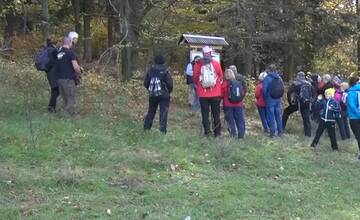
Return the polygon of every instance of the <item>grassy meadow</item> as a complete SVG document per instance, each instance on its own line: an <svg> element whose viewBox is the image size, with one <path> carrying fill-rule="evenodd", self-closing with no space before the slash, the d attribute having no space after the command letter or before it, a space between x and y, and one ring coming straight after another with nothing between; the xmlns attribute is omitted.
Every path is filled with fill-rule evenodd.
<svg viewBox="0 0 360 220"><path fill-rule="evenodd" d="M247 134L244 140L229 139L224 127L223 139L219 140L204 138L201 133L200 114L176 104L171 105L168 134L164 136L157 131L158 123L156 118L154 130L147 132L142 132L142 122L146 109L146 92L135 80L125 84L91 73L85 77L79 91L78 109L80 113L74 118L70 118L60 110L57 114L47 114L46 109L49 93L45 75L34 71L32 67L28 67L0 62L0 219L47 219L116 219L181 220L190 215L191 220L284 219L360 219L360 164L355 158L357 151L354 139L343 142L339 141L340 152L332 153L326 134L322 137L320 147L315 151L309 148L311 140L304 137L299 116L293 116L289 121L289 133L282 139L269 139L262 134L255 108L247 106ZM177 78L175 96L177 100L184 95L184 82Z"/></svg>

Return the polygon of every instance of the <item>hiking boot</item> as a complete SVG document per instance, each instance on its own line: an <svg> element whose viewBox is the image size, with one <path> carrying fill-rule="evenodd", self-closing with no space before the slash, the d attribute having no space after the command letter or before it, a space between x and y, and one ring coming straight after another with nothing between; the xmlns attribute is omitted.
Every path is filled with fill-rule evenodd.
<svg viewBox="0 0 360 220"><path fill-rule="evenodd" d="M50 106L48 108L48 112L51 113L56 113L56 109Z"/></svg>

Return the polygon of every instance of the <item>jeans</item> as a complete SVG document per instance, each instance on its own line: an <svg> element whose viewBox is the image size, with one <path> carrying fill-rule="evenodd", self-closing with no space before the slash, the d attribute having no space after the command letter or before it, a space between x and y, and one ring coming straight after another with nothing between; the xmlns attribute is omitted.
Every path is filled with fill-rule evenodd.
<svg viewBox="0 0 360 220"><path fill-rule="evenodd" d="M348 122L347 117L347 113L345 112L341 112L340 118L337 118L336 121L339 129L340 135L342 140L349 139L350 139L350 134Z"/></svg>
<svg viewBox="0 0 360 220"><path fill-rule="evenodd" d="M164 135L167 131L167 125L168 115L170 103L170 98L154 97L149 97L149 105L148 112L145 118L144 126L144 130L150 130L152 126L153 122L157 109L157 108L160 104L160 115L159 119L160 127L160 132L164 133Z"/></svg>
<svg viewBox="0 0 360 220"><path fill-rule="evenodd" d="M304 132L305 136L310 137L311 137L311 131L310 112L310 104L305 103L300 105L300 111L303 121ZM291 114L299 110L299 105L291 105L286 108L285 109L282 118L283 125L283 129L285 130L288 119Z"/></svg>
<svg viewBox="0 0 360 220"><path fill-rule="evenodd" d="M350 125L354 135L357 141L359 150L360 150L360 119L350 119Z"/></svg>
<svg viewBox="0 0 360 220"><path fill-rule="evenodd" d="M191 108L192 107L194 111L198 111L200 109L200 105L199 98L197 94L196 88L195 84L189 84L188 87L188 102L190 106L191 104Z"/></svg>
<svg viewBox="0 0 360 220"><path fill-rule="evenodd" d="M266 110L267 123L268 123L270 130L270 135L271 137L275 136L276 131L275 130L275 123L276 123L278 135L282 135L283 133L282 121L281 114L281 104L279 101L278 103L274 103L270 105L267 105Z"/></svg>
<svg viewBox="0 0 360 220"><path fill-rule="evenodd" d="M266 117L266 107L257 107L260 118L262 123L263 129L265 133L269 133L269 131L270 133L269 128Z"/></svg>
<svg viewBox="0 0 360 220"><path fill-rule="evenodd" d="M243 109L242 107L224 107L225 119L227 123L229 132L231 137L233 137L244 138L245 132L245 121Z"/></svg>
<svg viewBox="0 0 360 220"><path fill-rule="evenodd" d="M71 79L59 79L58 82L60 94L61 95L64 102L64 110L68 113L73 116L75 113L75 104L76 104L75 100L75 96L76 90L75 81Z"/></svg>
<svg viewBox="0 0 360 220"><path fill-rule="evenodd" d="M335 131L335 122L325 122L324 120L320 120L319 125L317 129L316 134L313 141L311 145L314 147L317 145L321 136L325 130L326 128L330 138L331 144L331 146L333 150L337 150L338 148Z"/></svg>
<svg viewBox="0 0 360 220"><path fill-rule="evenodd" d="M204 128L204 132L206 136L209 136L211 132L210 126L210 122L209 117L210 109L211 107L211 111L213 120L213 125L214 133L215 137L219 137L221 134L221 129L220 110L220 106L221 98L219 97L212 97L210 98L200 98L201 111L202 119L202 123Z"/></svg>
<svg viewBox="0 0 360 220"><path fill-rule="evenodd" d="M55 111L56 109L57 99L60 94L59 87L54 87L56 88L51 88L51 95L48 107L49 111L52 110L50 111Z"/></svg>

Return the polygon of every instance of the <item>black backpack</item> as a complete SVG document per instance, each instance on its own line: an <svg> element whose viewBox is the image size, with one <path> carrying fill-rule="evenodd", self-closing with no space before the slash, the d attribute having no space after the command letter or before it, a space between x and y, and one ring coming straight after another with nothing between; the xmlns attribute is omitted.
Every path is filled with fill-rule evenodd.
<svg viewBox="0 0 360 220"><path fill-rule="evenodd" d="M241 82L236 80L231 80L233 81L229 81L228 94L228 98L231 104L232 103L238 103L242 101L244 97L244 90Z"/></svg>
<svg viewBox="0 0 360 220"><path fill-rule="evenodd" d="M51 68L51 61L52 63L51 54L57 49L53 48L47 47L41 49L36 53L34 61L35 61L35 66L38 71L49 71Z"/></svg>
<svg viewBox="0 0 360 220"><path fill-rule="evenodd" d="M303 83L300 87L299 95L298 96L299 100L297 100L301 103L311 103L312 101L312 87L311 85L307 83Z"/></svg>
<svg viewBox="0 0 360 220"><path fill-rule="evenodd" d="M278 78L273 78L271 82L270 83L269 91L271 98L276 99L277 99L281 98L284 94L285 89L284 88L284 84L281 78L280 77Z"/></svg>

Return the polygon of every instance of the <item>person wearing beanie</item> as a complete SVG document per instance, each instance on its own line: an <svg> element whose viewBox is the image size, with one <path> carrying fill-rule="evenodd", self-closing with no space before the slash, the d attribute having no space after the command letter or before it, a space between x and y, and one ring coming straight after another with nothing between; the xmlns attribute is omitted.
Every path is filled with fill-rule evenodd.
<svg viewBox="0 0 360 220"><path fill-rule="evenodd" d="M357 141L359 150L360 152L360 88L359 77L355 76L354 76L350 78L349 84L350 88L348 91L346 100L347 102L347 110L348 116L350 123L351 129ZM360 154L359 152L358 159L360 162Z"/></svg>
<svg viewBox="0 0 360 220"><path fill-rule="evenodd" d="M170 98L173 88L173 83L172 78L168 69L165 63L165 58L161 55L156 55L154 61L155 63L150 69L147 73L144 80L144 87L148 90L149 96L149 102L148 111L144 123L144 130L150 130L153 124L153 122L158 106L160 106L160 117L159 115L160 130L163 134L167 134L167 125L168 115L170 103Z"/></svg>
<svg viewBox="0 0 360 220"><path fill-rule="evenodd" d="M325 98L321 95L319 95L318 100L314 106L314 108L318 108L321 112L321 119L318 126L315 137L314 138L312 142L311 147L316 147L325 129L327 129L333 151L337 151L338 150L338 146L336 138L335 129L335 122L340 113L340 108L339 104L335 101L333 97L334 97L335 90L332 88L325 90Z"/></svg>
<svg viewBox="0 0 360 220"><path fill-rule="evenodd" d="M223 72L219 62L212 58L212 48L208 46L204 46L202 50L203 54L203 58L194 64L194 82L196 86L200 102L202 119L202 123L204 130L205 136L210 136L211 132L209 116L210 110L211 109L212 116L213 120L214 136L218 138L221 136L220 104L222 95L222 90L223 76Z"/></svg>
<svg viewBox="0 0 360 220"><path fill-rule="evenodd" d="M264 133L269 134L270 131L269 128L266 118L266 103L263 96L263 85L262 83L265 78L267 75L267 73L266 72L262 72L259 76L258 78L259 80L256 86L255 91L256 104L258 111L262 124Z"/></svg>
<svg viewBox="0 0 360 220"><path fill-rule="evenodd" d="M334 76L333 79L333 83L335 90L334 96L334 100L338 102L338 103L340 107L342 113L344 111L341 109L346 107L342 105L341 106L341 101L344 94L344 92L341 88L342 81L340 77L338 76ZM347 119L344 120L343 116L346 117L346 114L340 114L338 118L336 120L339 130L340 134L342 140L350 139L350 131L348 126L346 126L347 124Z"/></svg>
<svg viewBox="0 0 360 220"><path fill-rule="evenodd" d="M311 137L311 133L310 110L312 102L313 96L313 91L311 83L306 80L304 72L298 72L296 79L291 85L288 91L287 96L289 106L284 110L282 118L284 131L286 126L289 116L295 112L300 110L301 115L303 120L304 133L306 137Z"/></svg>

